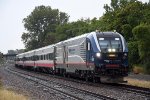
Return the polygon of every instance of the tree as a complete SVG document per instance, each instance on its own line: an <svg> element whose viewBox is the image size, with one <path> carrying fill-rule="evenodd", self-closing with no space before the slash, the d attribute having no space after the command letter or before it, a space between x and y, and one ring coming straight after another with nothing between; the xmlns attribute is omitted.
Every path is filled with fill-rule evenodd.
<svg viewBox="0 0 150 100"><path fill-rule="evenodd" d="M137 40L138 41L139 53L141 60L146 60L146 58L148 62L150 59L150 46L149 48L150 42L149 43L150 39L150 26L141 24L141 25L136 26L133 30L134 36Z"/></svg>
<svg viewBox="0 0 150 100"><path fill-rule="evenodd" d="M91 32L89 25L91 25L88 23L90 23L89 19L86 20L82 19L80 20L79 20L75 22L68 23L61 25L58 26L56 30L57 35L58 33L57 37L58 35L57 40L61 41L72 37L73 37L86 33Z"/></svg>
<svg viewBox="0 0 150 100"><path fill-rule="evenodd" d="M123 32L125 39L126 37L126 41L130 41L128 40L132 39L133 35L132 32L132 28L130 24L126 24L122 25L122 34Z"/></svg>
<svg viewBox="0 0 150 100"><path fill-rule="evenodd" d="M57 9L53 9L49 6L38 6L37 8L36 6L32 13L26 18L23 19L24 26L27 31L27 33L23 33L22 37L23 43L24 41L25 47L29 50L34 49L45 46L46 45L50 45L48 44L53 43L56 41L51 41L50 43L46 41L49 41L48 37L54 38L54 34L50 35L51 33L55 33L56 31L56 27L61 24L61 25L67 23L68 21L69 16L66 13L62 12L61 12Z"/></svg>
<svg viewBox="0 0 150 100"><path fill-rule="evenodd" d="M144 66L146 71L146 72L150 74L150 66L149 68L150 62L150 45L149 47L150 43L149 40L150 42L150 25L141 24L137 26L133 29L134 36L138 42L138 49L141 62Z"/></svg>
<svg viewBox="0 0 150 100"><path fill-rule="evenodd" d="M129 56L129 62L130 66L135 65L133 64L138 64L140 60L138 48L138 43L139 42L136 41L128 43L128 47L129 51L128 56L129 54L128 58Z"/></svg>

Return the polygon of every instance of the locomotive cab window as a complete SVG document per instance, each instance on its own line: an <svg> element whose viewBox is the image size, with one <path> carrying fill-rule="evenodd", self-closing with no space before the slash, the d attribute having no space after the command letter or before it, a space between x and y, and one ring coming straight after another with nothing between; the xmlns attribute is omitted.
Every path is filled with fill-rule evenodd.
<svg viewBox="0 0 150 100"><path fill-rule="evenodd" d="M101 38L97 39L99 40L99 45L103 53L104 52L122 52L122 46L120 38L116 38L112 37L114 38L110 37L106 37L108 38Z"/></svg>

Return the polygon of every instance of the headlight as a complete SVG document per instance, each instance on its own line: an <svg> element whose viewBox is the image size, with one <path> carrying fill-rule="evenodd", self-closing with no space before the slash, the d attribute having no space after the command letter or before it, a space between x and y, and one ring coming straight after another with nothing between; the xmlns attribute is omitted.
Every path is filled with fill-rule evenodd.
<svg viewBox="0 0 150 100"><path fill-rule="evenodd" d="M108 52L116 52L116 49L110 49L109 47Z"/></svg>
<svg viewBox="0 0 150 100"><path fill-rule="evenodd" d="M124 53L124 56L127 56L127 53Z"/></svg>
<svg viewBox="0 0 150 100"><path fill-rule="evenodd" d="M108 52L111 52L111 49L109 47Z"/></svg>
<svg viewBox="0 0 150 100"><path fill-rule="evenodd" d="M117 49L112 49L112 52L115 52L116 50Z"/></svg>
<svg viewBox="0 0 150 100"><path fill-rule="evenodd" d="M126 59L128 55L126 54L128 53L124 53L123 58L124 59Z"/></svg>
<svg viewBox="0 0 150 100"><path fill-rule="evenodd" d="M101 57L101 53L96 53L96 57L100 58Z"/></svg>

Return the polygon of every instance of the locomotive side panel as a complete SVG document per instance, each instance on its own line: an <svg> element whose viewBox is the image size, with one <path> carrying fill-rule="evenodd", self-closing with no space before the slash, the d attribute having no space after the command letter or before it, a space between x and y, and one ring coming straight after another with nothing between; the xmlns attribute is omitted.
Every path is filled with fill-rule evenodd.
<svg viewBox="0 0 150 100"><path fill-rule="evenodd" d="M89 69L86 65L86 38L87 34L83 35L79 37L74 38L69 40L64 41L64 45L66 46L66 55L68 58L66 59L68 59L66 63L67 65L66 71L68 72L75 73L77 71L85 70L89 70Z"/></svg>

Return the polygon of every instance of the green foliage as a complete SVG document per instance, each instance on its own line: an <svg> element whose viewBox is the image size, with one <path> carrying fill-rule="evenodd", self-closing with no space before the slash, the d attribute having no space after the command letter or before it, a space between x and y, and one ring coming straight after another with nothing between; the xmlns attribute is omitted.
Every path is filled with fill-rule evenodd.
<svg viewBox="0 0 150 100"><path fill-rule="evenodd" d="M52 42L52 41L49 43L48 41L50 40L47 38L51 37L49 38L55 38L55 36L56 35L52 34L56 32L56 27L59 25L67 23L68 19L68 15L66 13L62 12L61 12L57 9L53 9L49 6L37 6L39 7L35 7L35 8L28 17L23 19L25 20L23 20L25 29L29 32L25 33L23 33L22 38L23 41L25 45L28 50L34 49L45 46L50 44L50 43L54 43L55 41Z"/></svg>
<svg viewBox="0 0 150 100"><path fill-rule="evenodd" d="M134 41L136 42L132 42L128 43L128 47L129 51L128 56L129 54L128 59L129 57L129 62L130 66L140 63L139 62L140 57L139 59L138 46L138 42Z"/></svg>
<svg viewBox="0 0 150 100"><path fill-rule="evenodd" d="M61 41L69 38L74 37L78 35L80 35L84 33L90 32L91 31L89 25L89 20L88 19L86 20L80 19L82 20L79 20L76 22L69 23L61 25L58 26L56 30L56 32L58 35L57 40Z"/></svg>
<svg viewBox="0 0 150 100"><path fill-rule="evenodd" d="M110 6L106 5L105 4L104 8L106 11L107 12L103 15L102 20L103 21L108 24L104 26L107 27L107 30L117 30L117 32L122 33L124 37L128 40L131 40L129 39L134 37L133 36L132 29L141 23L147 23L149 22L149 18L148 17L150 14L150 4L145 3L144 5L142 2L135 0L111 0L111 4ZM146 21L147 19L148 21L148 22ZM125 34L128 33L128 35ZM127 33L124 33L125 32Z"/></svg>
<svg viewBox="0 0 150 100"><path fill-rule="evenodd" d="M130 24L125 24L123 25L122 26L122 32L124 36L126 39L126 41L130 41L128 40L132 39L133 35L132 32L132 28Z"/></svg>
<svg viewBox="0 0 150 100"><path fill-rule="evenodd" d="M150 74L150 62L149 61L145 63L144 64L144 70L146 74Z"/></svg>
<svg viewBox="0 0 150 100"><path fill-rule="evenodd" d="M150 61L150 46L149 48L150 42L149 43L150 39L150 26L141 24L141 25L138 26L133 29L133 31L135 39L139 40L138 41L139 54L142 61L143 60L146 59L144 60L149 59Z"/></svg>
<svg viewBox="0 0 150 100"><path fill-rule="evenodd" d="M146 73L150 73L150 45L149 47L150 43L149 40L150 42L150 25L142 24L138 26L133 29L133 31L135 39L137 39L138 43L138 46L139 54L141 62L144 66Z"/></svg>

